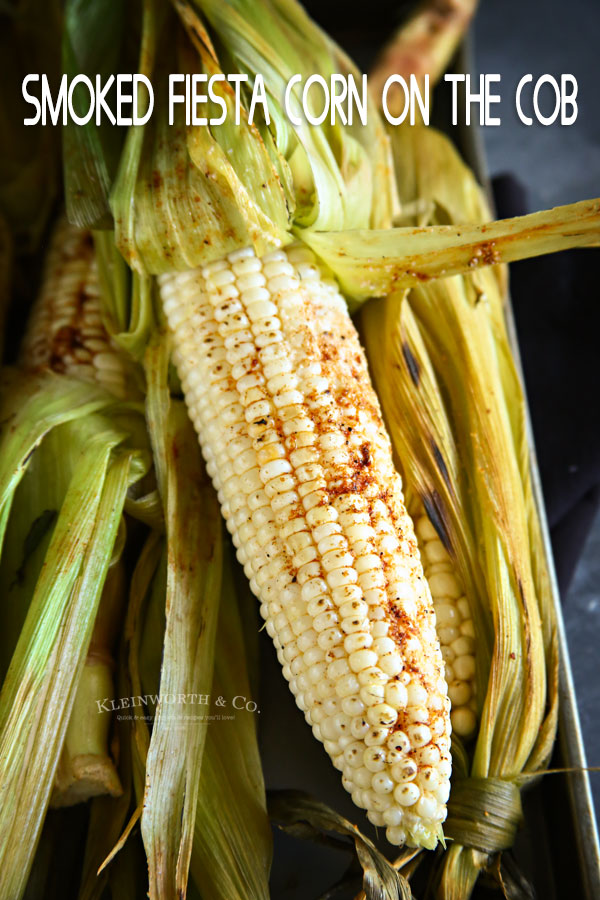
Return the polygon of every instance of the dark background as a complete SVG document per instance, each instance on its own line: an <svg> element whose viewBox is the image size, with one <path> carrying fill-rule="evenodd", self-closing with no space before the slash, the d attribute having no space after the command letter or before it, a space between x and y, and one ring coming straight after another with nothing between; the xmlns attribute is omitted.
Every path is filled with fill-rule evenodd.
<svg viewBox="0 0 600 900"><path fill-rule="evenodd" d="M598 641L600 634L600 518L597 513L600 473L598 343L600 332L600 250L580 250L511 266L511 291L548 517L551 530L588 761L591 766L600 765L600 691ZM503 101L495 110L502 118L502 126L481 129L499 214L509 216L600 195L600 3L595 0L500 0L481 0L472 31L474 73L500 73ZM352 804L339 785L339 777L310 733L280 677L276 660L265 640L263 675L270 685L263 698L262 743L268 787L304 787L339 810L352 815ZM351 54L361 67L367 70L379 48L400 21L407 4L373 0L366 4L311 1L305 4L311 13ZM274 899L314 897L346 869L347 858L338 853L279 836L272 882ZM571 126L525 126L518 120L513 103L516 84L522 75L531 72L535 78L544 73L575 75L579 85L577 122ZM600 774L591 774L597 814L600 809ZM294 750L294 769L285 762L287 750ZM360 815L359 826L372 835L374 830Z"/></svg>

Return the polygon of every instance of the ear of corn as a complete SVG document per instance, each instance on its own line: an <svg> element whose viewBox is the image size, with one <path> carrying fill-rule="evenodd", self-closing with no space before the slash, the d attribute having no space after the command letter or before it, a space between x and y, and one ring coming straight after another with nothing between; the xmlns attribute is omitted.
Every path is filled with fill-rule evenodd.
<svg viewBox="0 0 600 900"><path fill-rule="evenodd" d="M98 275L92 235L60 219L53 232L44 268L41 288L31 314L21 350L21 366L29 372L53 371L98 384L120 398L133 394L131 383L131 368L108 334L102 316ZM118 775L108 752L108 742L111 719L110 712L97 710L96 701L114 697L112 652L124 597L123 569L119 553L109 570L84 667L80 677L71 717L57 771L51 806L72 805L104 792L117 797L122 791Z"/></svg>
<svg viewBox="0 0 600 900"><path fill-rule="evenodd" d="M425 570L436 608L436 625L446 666L446 677L453 706L452 718L454 734L464 738L472 736L481 708L481 691L476 687L487 682L493 637L493 626L490 611L480 602L485 590L480 571L472 565L471 554L476 541L471 522L465 511L467 492L462 461L440 384L420 330L407 299L394 298L387 301L374 301L366 306L361 316L361 328L398 463L406 481L410 497L409 509L414 517ZM456 674L452 665L461 659ZM412 428L405 428L406 421L411 421Z"/></svg>
<svg viewBox="0 0 600 900"><path fill-rule="evenodd" d="M449 707L432 602L366 365L337 285L325 279L306 250L265 251L292 242L292 229L321 257L355 301L501 261L597 241L600 217L597 200L504 223L385 229L392 217L394 188L386 166L387 143L376 129L363 144L351 130L290 128L277 100L290 67L328 70L339 57L289 0L270 3L265 35L258 25L264 4L179 0L179 23L168 4L145 4L139 70L161 85L157 110L147 127L130 129L111 199L119 248L138 273L161 273L160 288L184 392L228 525L291 686L315 734L343 774L343 784L392 842L434 846L441 835L449 784ZM482 529L488 571L474 575L467 570L468 542L455 519L452 550L456 555L466 592L491 581L513 605L505 618L476 605L470 615L487 623L483 660L493 652L490 624L501 623L499 645L519 645L518 670L526 673L533 703L522 717L532 722L544 711L544 680L522 653L531 629L536 657L541 647L530 583L536 578L518 539L501 545L471 509L470 530ZM261 121L219 131L178 125L181 141L168 140L163 80L170 70L219 72L221 47L226 60L251 75L267 67L271 130ZM162 803L170 822L184 800L185 762L167 773L175 795L161 798L161 786L150 780L153 801L144 821L153 896L185 885L194 797L169 837L157 833L157 812ZM506 665L499 661L476 751L475 774L487 777L490 760L511 752L518 763L541 755L552 725L550 715L533 750L527 736L491 748L489 710L511 719ZM520 500L513 465L509 488L496 507L483 506L500 531L509 527L510 491ZM515 449L505 437L515 423L502 409L494 420L493 450ZM432 507L423 491L415 490L440 534L435 514L461 499L461 491L441 493L442 503ZM433 334L436 328L429 301L443 292L419 300L417 326ZM519 582L530 621L521 628L514 603ZM459 305L475 299L456 279L447 288ZM515 531L532 533L531 517L520 510ZM483 421L476 403L464 416L477 429ZM478 493L484 493L480 447L472 452L479 467ZM158 475L165 501L165 464L158 453ZM436 366L440 347L427 343L427 351ZM184 737L188 747L200 738L191 728ZM150 762L154 774L161 768L158 753ZM161 727L155 741L169 743Z"/></svg>
<svg viewBox="0 0 600 900"><path fill-rule="evenodd" d="M176 346L175 358L190 410L239 558L262 605L261 611L299 706L342 774L344 786L395 844L410 841L434 846L440 834L450 775L448 706L430 595L422 573L412 528L360 346L343 300L332 283L323 280L307 251L278 252L259 260L249 249L197 272L161 277L161 294Z"/></svg>
<svg viewBox="0 0 600 900"><path fill-rule="evenodd" d="M2 815L2 853L14 854L16 861L1 879L0 896L13 899L22 895L49 799L55 805L69 805L100 793L122 794L121 782L107 748L110 717L97 711L96 700L113 696L111 656L122 596L123 509L128 491L148 470L147 442L142 418L130 407L126 412L104 388L125 395L124 364L107 337L102 321L91 237L62 222L53 235L39 296L29 326L21 358L21 372L4 370L2 457L0 475L3 545L0 560L0 583L9 602L3 609L2 669L8 669L0 697L0 713L3 718Z"/></svg>
<svg viewBox="0 0 600 900"><path fill-rule="evenodd" d="M412 511L425 575L431 591L436 615L436 629L445 665L445 677L448 683L448 693L451 704L451 721L453 733L464 739L469 739L474 734L477 722L476 689L476 633L469 603L451 557L422 505L416 505Z"/></svg>
<svg viewBox="0 0 600 900"><path fill-rule="evenodd" d="M89 231L76 228L63 219L55 228L46 261L41 290L32 311L21 352L21 363L27 369L33 371L49 370L99 384L118 397L125 397L127 390L127 370L124 356L118 353L104 326L100 298L100 289L92 235Z"/></svg>

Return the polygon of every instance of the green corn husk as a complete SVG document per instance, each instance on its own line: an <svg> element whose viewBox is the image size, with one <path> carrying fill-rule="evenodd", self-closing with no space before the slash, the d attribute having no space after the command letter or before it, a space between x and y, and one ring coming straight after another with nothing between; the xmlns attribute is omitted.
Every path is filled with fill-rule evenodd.
<svg viewBox="0 0 600 900"><path fill-rule="evenodd" d="M503 262L597 242L600 234L600 201L593 200L499 223L465 225L439 224L421 228L388 228L397 211L386 137L375 108L369 107L368 126L292 126L281 108L281 92L292 73L356 72L350 63L292 0L251 2L247 0L176 0L177 17L165 0L146 0L143 7L139 71L153 80L157 105L148 124L129 129L110 199L115 223L117 246L130 265L138 271L154 273L195 266L220 258L236 248L252 243L259 255L296 237L306 241L335 274L344 290L355 302L415 284ZM243 92L244 113L238 126L233 121L233 95L228 86L218 87L229 114L220 126L185 126L182 104L177 105L174 126L167 125L166 78L171 71L207 73L238 72L249 76L251 85L257 73L264 74L271 123L248 124L249 92ZM221 107L207 105L207 117L221 113Z"/></svg>
<svg viewBox="0 0 600 900"><path fill-rule="evenodd" d="M235 712L234 719L205 722L206 738L201 760L198 801L196 805L190 870L193 883L187 886L188 896L192 896L193 885L215 900L243 900L247 897L268 897L268 878L271 856L271 834L265 806L264 788L253 715L245 710ZM148 593L152 575L151 560L157 558L155 549L147 556L146 577L140 579L139 602L129 608L138 625L131 621L127 628L130 642L129 667L132 693L158 697L160 692L162 639L165 623L166 566L160 563L145 611L140 613L142 593ZM190 715L213 714L212 699L222 696L229 701L225 713L232 713L231 700L236 696L253 697L248 661L252 656L243 643L249 638L243 631L230 571L231 559L227 552L220 603L219 622L216 635L214 679L210 691L211 705L197 705L190 708ZM140 773L136 792L140 804L144 795L143 776L149 738L146 723L135 722L138 737L134 737L134 753Z"/></svg>
<svg viewBox="0 0 600 900"><path fill-rule="evenodd" d="M14 373L5 373L1 419L4 426L0 442L0 537L8 542L2 557L3 576L20 596L21 608L27 612L15 645L14 621L3 634L3 658L10 661L0 696L0 791L3 799L0 812L0 897L15 900L22 895L50 796L53 780L93 627L102 588L114 551L127 489L148 471L149 457L135 422L135 416L102 390L54 374L17 379ZM22 546L9 553L8 548L20 539L24 535ZM55 515L44 517L45 509ZM27 546L34 538L36 547Z"/></svg>
<svg viewBox="0 0 600 900"><path fill-rule="evenodd" d="M124 529L121 546L115 548L116 559L108 570L97 612L85 662L81 673L57 771L51 802L52 807L71 806L96 796L107 794L117 798L124 792L113 761L107 751L112 719L110 709L98 708L97 703L104 704L104 699L114 697L112 649L120 622L125 592L125 576L122 553L125 538Z"/></svg>
<svg viewBox="0 0 600 900"><path fill-rule="evenodd" d="M221 601L226 607L217 636L219 681L213 692L250 695L239 626L230 583L221 589L221 527L216 498L202 470L196 438L181 401L171 399L168 389L168 342L158 331L149 346L145 362L148 384L147 415L159 485L167 510L165 518L166 539L154 530L140 556L132 580L128 615L125 627L125 660L122 672L123 696L212 693L216 619ZM131 724L132 783L138 809L109 856L110 864L101 874L105 884L132 837L128 834L140 815L148 862L150 896L171 897L175 889L185 896L190 856L194 881L209 886L209 896L228 898L246 897L249 884L252 896L267 897L271 839L265 808L264 791L253 723L238 712L235 721L215 723L215 732L195 713L206 711L206 706L176 707L159 702L141 710L156 715L151 736L146 722L138 718ZM104 822L123 828L124 816L105 803ZM82 898L97 897L99 888L89 876ZM90 847L97 862L100 850Z"/></svg>
<svg viewBox="0 0 600 900"><path fill-rule="evenodd" d="M237 696L253 700L249 662L253 654L247 643L258 638L258 627L255 622L253 632L245 634L232 577L232 562L230 552L225 558L226 563L215 654L215 668L211 698L223 697L228 705L222 711L232 717L209 723L200 779L200 802L197 808L190 873L201 895L216 900L242 900L247 897L266 900L270 897L268 881L272 854L272 835L266 808L265 790L256 734L256 714L246 709L233 709L232 702ZM252 603L253 598L245 597L246 602Z"/></svg>
<svg viewBox="0 0 600 900"><path fill-rule="evenodd" d="M148 419L158 481L165 510L167 549L166 621L160 684L160 695L209 694L212 681L214 644L221 576L221 526L217 500L200 463L196 438L182 403L171 401L167 384L169 351L165 340L159 337L149 345L146 363L148 386ZM186 716L184 710L159 702L146 761L146 782L141 827L147 854L151 897L185 895L198 799L200 771L206 734L206 722L196 716Z"/></svg>
<svg viewBox="0 0 600 900"><path fill-rule="evenodd" d="M141 364L150 338L156 326L156 318L154 306L154 286L151 279L130 271L116 246L113 231L94 231L94 245L105 318L105 327L115 343L123 350L124 354Z"/></svg>
<svg viewBox="0 0 600 900"><path fill-rule="evenodd" d="M410 461L403 471L408 484L419 494L466 584L473 585L468 597L477 621L477 645L480 718L479 734L465 764L456 766L445 833L454 840L440 862L438 896L447 900L467 900L480 872L499 851L511 846L522 815L518 789L528 774L547 765L556 729L557 699L557 644L553 604L538 514L532 495L525 399L509 345L503 311L503 273L492 269L413 288L408 293L364 306L361 318L375 380L399 459ZM398 178L408 200L423 199L440 219L461 222L473 221L485 207L479 187L448 142L432 129L398 132L396 151L408 176ZM416 425L414 435L401 434L400 422L408 419ZM428 402L428 383L433 389L437 406ZM431 455L432 439L440 451ZM405 359L407 344L412 364Z"/></svg>
<svg viewBox="0 0 600 900"><path fill-rule="evenodd" d="M597 243L600 238L600 199L595 199L567 205L529 215L483 224L432 225L419 228L402 227L380 231L361 231L318 233L308 233L302 236L311 249L323 260L335 275L345 293L355 301L363 301L371 297L381 297L408 287L471 272L478 269Z"/></svg>
<svg viewBox="0 0 600 900"><path fill-rule="evenodd" d="M122 126L111 125L106 119L98 126L93 116L85 125L77 125L69 119L63 129L62 138L64 190L68 217L71 222L82 227L109 228L112 222L108 197L118 162L125 130ZM103 85L113 73L127 71L124 51L127 5L104 0L89 3L85 0L67 0L64 9L64 24L62 36L62 70L70 80L78 74L85 74L94 81L96 75L101 75ZM89 92L82 86L77 86L73 94L73 108L78 115L84 115L89 105Z"/></svg>
<svg viewBox="0 0 600 900"><path fill-rule="evenodd" d="M313 24L298 4L285 0L277 2L176 2L178 17L164 0L147 0L143 5L138 71L153 80L156 106L148 124L130 128L110 199L120 251L136 270L155 272L192 266L220 257L239 245L254 244L260 252L289 241L291 225L312 229L381 226L389 224L396 208L388 141L374 105L368 100L368 125L292 126L282 109L283 88L292 74L348 72L359 75L345 55ZM228 83L216 87L228 110L225 122L217 127L185 126L181 105L176 108L174 126L167 125L166 79L170 72L218 74L247 73L252 84L257 73L264 75L271 126L257 113L254 125L248 122L250 91L243 90L240 123L235 125L234 93ZM83 173L79 192L69 191L69 217L81 224L96 225L96 217L90 210L90 198L107 180L96 173L110 169L100 142L84 144L84 135L71 164ZM69 32L84 40L91 21L102 19L103 0L69 4ZM207 117L221 114L220 106L208 104ZM290 96L296 110L299 96L297 87ZM216 39L214 45L206 30L209 25ZM99 30L111 30L108 19Z"/></svg>
<svg viewBox="0 0 600 900"><path fill-rule="evenodd" d="M122 715L119 721L121 756L119 769L125 795L119 799L101 798L93 802L81 883L78 900L101 900L107 887L116 898L122 896L126 885L130 885L130 896L146 897L148 884L146 860L139 835L133 831L141 816L145 784L145 767L150 741L149 722L155 708L155 703L148 705L141 704ZM166 589L166 559L163 551L164 535L155 529L147 537L137 560L130 582L129 599L118 665L118 692L120 697L132 698L145 697L147 692L158 697L158 677L164 627L164 614L152 621L151 641L159 649L155 681L143 685L140 670L144 633L149 608L162 604L163 612ZM143 861L141 869L135 862L140 856ZM139 842L142 848L131 847Z"/></svg>
<svg viewBox="0 0 600 900"><path fill-rule="evenodd" d="M124 581L125 507L135 516L141 506L148 519L156 520L156 502L138 486L149 484L150 449L142 409L133 402L120 402L95 384L50 372L2 371L1 483L3 544L0 559L0 589L6 601L1 611L0 676L7 672L0 700L12 753L4 752L0 771L3 793L1 853L9 854L26 829L27 837L18 850L23 863L6 872L6 881L0 885L0 896L18 897L24 888L52 787L52 805L70 804L102 792L124 795L108 810L125 815L130 794L127 761L121 758L121 782L107 750L111 715L96 708L96 700L114 697L110 659L118 622ZM34 790L29 821L12 794L20 781L25 792ZM55 290L71 290L69 267L62 273L59 259L57 272L49 268ZM93 816L89 841L101 834L106 840L106 816ZM111 316L115 331L119 320Z"/></svg>
<svg viewBox="0 0 600 900"><path fill-rule="evenodd" d="M119 750L119 776L123 789L121 796L116 798L104 796L94 798L91 804L78 900L100 900L108 882L113 873L113 869L106 869L98 874L99 869L117 841L124 827L132 799L132 739L133 723L125 719L120 719L116 728ZM121 677L117 684L118 697L132 696Z"/></svg>

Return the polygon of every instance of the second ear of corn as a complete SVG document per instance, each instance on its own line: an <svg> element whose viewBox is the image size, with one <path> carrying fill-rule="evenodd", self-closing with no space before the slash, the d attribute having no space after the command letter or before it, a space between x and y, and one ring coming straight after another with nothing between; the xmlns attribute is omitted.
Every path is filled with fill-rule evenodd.
<svg viewBox="0 0 600 900"><path fill-rule="evenodd" d="M123 359L113 345L102 318L99 282L92 235L89 231L73 227L65 219L61 219L55 229L45 264L42 286L30 317L21 352L21 364L28 370L48 369L83 380L95 382L121 399L126 396L126 371Z"/></svg>
<svg viewBox="0 0 600 900"><path fill-rule="evenodd" d="M310 251L298 248L258 257L248 248L198 270L159 277L165 312L174 335L175 359L189 408L233 540L276 647L283 672L309 724L343 776L343 785L375 825L385 826L389 842L434 847L441 835L451 774L449 702L430 591L424 577L415 537L363 352L345 302L334 283L324 279Z"/></svg>
<svg viewBox="0 0 600 900"><path fill-rule="evenodd" d="M468 601L464 594L451 559L423 508L419 505L413 512L419 546L423 562L424 573L430 587L436 615L436 628L445 665L445 676L448 683L448 692L451 703L451 720L453 732L465 739L472 737L477 726L475 695L475 652L476 646L474 625Z"/></svg>

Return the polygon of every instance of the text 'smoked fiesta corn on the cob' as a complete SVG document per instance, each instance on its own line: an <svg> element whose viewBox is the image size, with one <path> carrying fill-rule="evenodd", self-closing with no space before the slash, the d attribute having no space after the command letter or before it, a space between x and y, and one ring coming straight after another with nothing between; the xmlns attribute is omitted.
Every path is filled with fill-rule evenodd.
<svg viewBox="0 0 600 900"><path fill-rule="evenodd" d="M190 411L235 544L298 705L344 778L342 783L375 825L386 826L389 841L434 846L441 834L451 773L449 703L430 592L423 574L412 523L405 509L400 478L393 466L391 448L358 338L337 285L323 278L310 252L301 247L257 257L252 249L242 249L201 269L160 276L163 305L174 337L174 355Z"/></svg>

